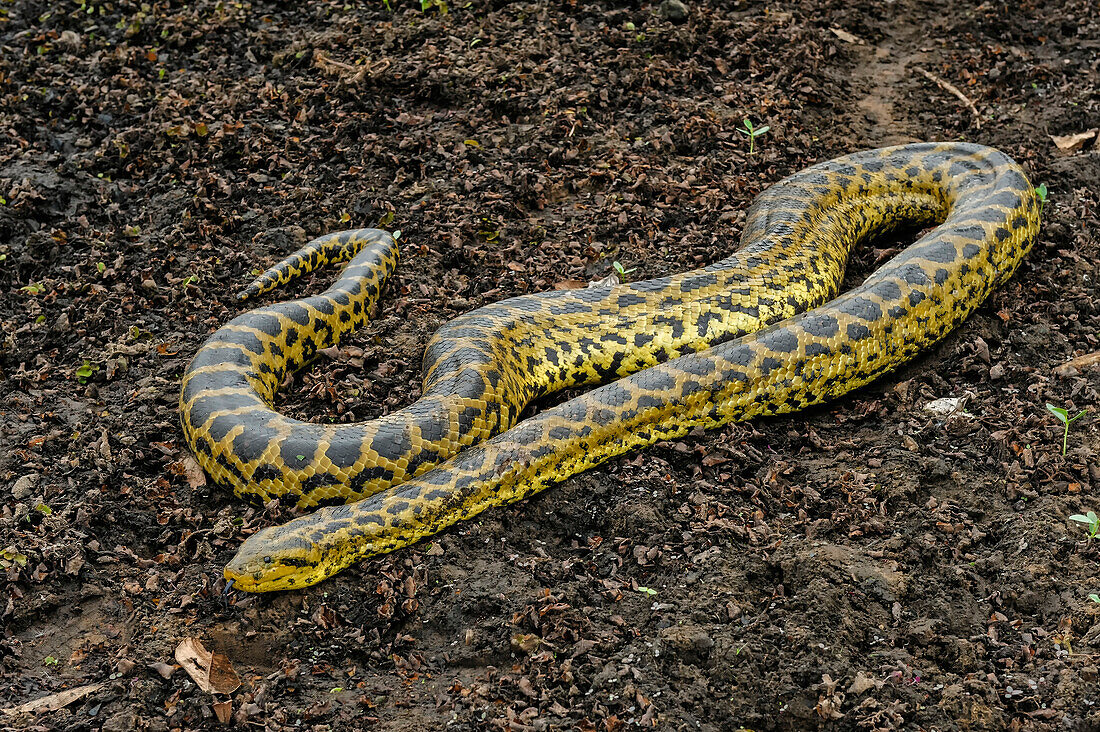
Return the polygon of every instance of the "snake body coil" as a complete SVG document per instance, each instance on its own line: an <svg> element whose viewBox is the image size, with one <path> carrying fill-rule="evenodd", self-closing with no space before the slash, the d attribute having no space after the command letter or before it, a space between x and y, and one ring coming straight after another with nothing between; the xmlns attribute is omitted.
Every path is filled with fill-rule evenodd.
<svg viewBox="0 0 1100 732"><path fill-rule="evenodd" d="M374 229L320 237L260 277L241 297L259 294L329 261L352 261L336 283L320 295L252 310L233 320L207 340L184 375L180 414L186 440L211 478L253 498L293 496L301 508L337 502L284 525L265 529L247 539L224 572L239 589L255 592L303 587L317 582L365 557L405 546L489 507L513 502L633 448L723 424L802 409L846 393L909 360L953 329L1014 271L1038 234L1039 217L1035 194L1018 164L996 150L967 143L909 145L857 153L808 168L774 185L759 197L748 214L740 250L725 260L693 272L615 287L545 293L499 302L455 319L435 333L425 353L423 398L407 408L368 423L321 425L299 422L274 412L271 400L284 375L362 323L397 261L394 239ZM852 245L896 228L940 224L870 275L862 285L834 300ZM620 378L513 426L529 400L566 387L604 382Z"/></svg>

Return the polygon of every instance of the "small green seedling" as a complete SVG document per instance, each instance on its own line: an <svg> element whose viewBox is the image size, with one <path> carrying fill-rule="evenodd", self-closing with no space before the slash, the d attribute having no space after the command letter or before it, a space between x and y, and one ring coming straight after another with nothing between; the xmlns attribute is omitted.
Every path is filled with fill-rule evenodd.
<svg viewBox="0 0 1100 732"><path fill-rule="evenodd" d="M1088 594L1088 599L1094 603L1100 604L1100 595L1094 593Z"/></svg>
<svg viewBox="0 0 1100 732"><path fill-rule="evenodd" d="M49 666L55 666L59 664L59 660L52 656L46 656L44 659L44 665Z"/></svg>
<svg viewBox="0 0 1100 732"><path fill-rule="evenodd" d="M1034 188L1034 190L1040 201L1040 217L1042 216L1043 208L1048 197L1048 189L1045 183L1041 183L1040 185Z"/></svg>
<svg viewBox="0 0 1100 732"><path fill-rule="evenodd" d="M1046 408L1060 420L1064 424L1063 447L1062 455L1065 455L1067 451L1067 443L1070 424L1086 414L1086 410L1082 410L1072 418L1068 416L1068 411L1062 408L1056 407L1047 402Z"/></svg>
<svg viewBox="0 0 1100 732"><path fill-rule="evenodd" d="M750 141L750 155L754 154L755 146L755 138L764 134L770 130L770 126L766 125L761 127L755 127L749 118L743 119L743 129L738 128L738 131L747 135Z"/></svg>
<svg viewBox="0 0 1100 732"><path fill-rule="evenodd" d="M26 567L29 559L24 555L10 548L0 551L0 568L7 569L14 564L20 567Z"/></svg>
<svg viewBox="0 0 1100 732"><path fill-rule="evenodd" d="M638 590L640 592L652 596L657 594L657 590L639 585Z"/></svg>
<svg viewBox="0 0 1100 732"><path fill-rule="evenodd" d="M76 369L75 375L81 384L86 383L87 379L93 376L98 369L98 367L93 365L86 359L81 366Z"/></svg>
<svg viewBox="0 0 1100 732"><path fill-rule="evenodd" d="M624 269L623 265L619 261L614 261L612 264L613 269L615 270L621 283L626 283L628 280L628 275L636 271L636 268L632 268L628 270Z"/></svg>
<svg viewBox="0 0 1100 732"><path fill-rule="evenodd" d="M1087 525L1088 534L1090 539L1095 538L1100 530L1100 519L1095 512L1090 510L1085 514L1076 514L1069 517L1070 520Z"/></svg>
<svg viewBox="0 0 1100 732"><path fill-rule="evenodd" d="M434 7L437 9L440 15L444 15L448 14L449 10L446 0L421 0L421 8L422 12L427 12Z"/></svg>

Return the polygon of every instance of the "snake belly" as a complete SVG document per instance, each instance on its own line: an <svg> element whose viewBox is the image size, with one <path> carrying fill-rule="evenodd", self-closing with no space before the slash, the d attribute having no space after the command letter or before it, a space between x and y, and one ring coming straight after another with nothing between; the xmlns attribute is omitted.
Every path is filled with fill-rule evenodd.
<svg viewBox="0 0 1100 732"><path fill-rule="evenodd" d="M594 383L624 373L629 374L513 426L520 401L483 409L476 439L491 438L446 459L469 435L455 435L453 413L439 418L450 443L426 448L445 461L430 471L414 460L371 486L352 480L346 487L348 497L370 496L352 504L330 506L250 536L224 570L237 589L253 592L299 588L319 582L363 558L405 546L492 506L511 503L629 450L731 422L795 411L840 396L903 364L950 332L1013 273L1038 236L1039 210L1035 194L1020 166L1001 152L971 143L926 143L855 153L798 172L764 192L749 211L739 253L722 262L687 274L603 290L554 293L505 301L454 320L438 332L425 355L425 395L411 410L432 402L433 374L460 375L467 360L482 366L488 352L519 371L493 381L481 371L481 395L505 393L530 399L565 385ZM345 332L314 298L246 313L213 337L194 360L181 397L185 434L204 465L230 462L247 494L272 494L283 476L289 491L305 498L312 493L286 473L276 437L309 445L321 432L297 436L298 425L270 410L270 398L286 367L299 364L311 349L283 349L279 359L255 360L286 341L278 324L283 316L304 327L326 321L334 338ZM939 224L870 275L860 286L818 306L836 293L852 245L899 227ZM394 264L386 235L369 231L345 235L369 242L324 299L348 292L348 302L370 302ZM242 454L237 447L249 415L258 415L273 435ZM376 429L358 443L359 458L386 449ZM328 475L319 444L306 458L315 474ZM286 277L286 261L260 282L256 289ZM224 387L194 386L198 375L224 378ZM548 317L563 327L543 337L539 319ZM696 289L704 292L703 306L685 303ZM278 312L269 324L248 319L274 310ZM256 336L262 347L240 343L244 333ZM211 429L218 419L228 416L231 429ZM332 447L331 431L341 426L317 426ZM367 278L367 287L352 291L360 276ZM228 377L248 378L249 389Z"/></svg>

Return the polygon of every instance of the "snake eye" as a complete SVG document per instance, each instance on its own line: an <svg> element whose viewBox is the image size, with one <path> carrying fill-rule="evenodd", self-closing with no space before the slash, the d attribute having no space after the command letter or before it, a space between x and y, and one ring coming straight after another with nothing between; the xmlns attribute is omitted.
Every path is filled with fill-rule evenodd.
<svg viewBox="0 0 1100 732"><path fill-rule="evenodd" d="M272 564L273 560L271 556L265 556L263 561L267 564Z"/></svg>

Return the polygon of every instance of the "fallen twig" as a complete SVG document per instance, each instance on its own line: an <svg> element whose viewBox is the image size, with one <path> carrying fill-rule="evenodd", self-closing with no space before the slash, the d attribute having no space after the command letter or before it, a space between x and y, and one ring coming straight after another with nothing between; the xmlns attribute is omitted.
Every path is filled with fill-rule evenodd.
<svg viewBox="0 0 1100 732"><path fill-rule="evenodd" d="M1055 374L1062 376L1074 376L1082 369L1093 365L1100 364L1100 351L1097 351L1077 357L1058 366L1054 370Z"/></svg>
<svg viewBox="0 0 1100 732"><path fill-rule="evenodd" d="M981 129L981 119L980 114L974 102L956 87L952 84L944 80L924 69L918 67L916 70L928 79L956 97L972 112L975 118L977 128Z"/></svg>
<svg viewBox="0 0 1100 732"><path fill-rule="evenodd" d="M103 681L74 688L66 689L54 694L25 703L17 707L3 709L6 713L19 713L23 714L44 711L56 711L97 691L104 686Z"/></svg>
<svg viewBox="0 0 1100 732"><path fill-rule="evenodd" d="M323 51L317 51L314 55L314 64L327 74L337 76L343 81L349 84L357 84L369 73L373 78L379 72L387 69L390 63L388 58L383 64L376 68L369 64L355 66L340 62L328 57Z"/></svg>

